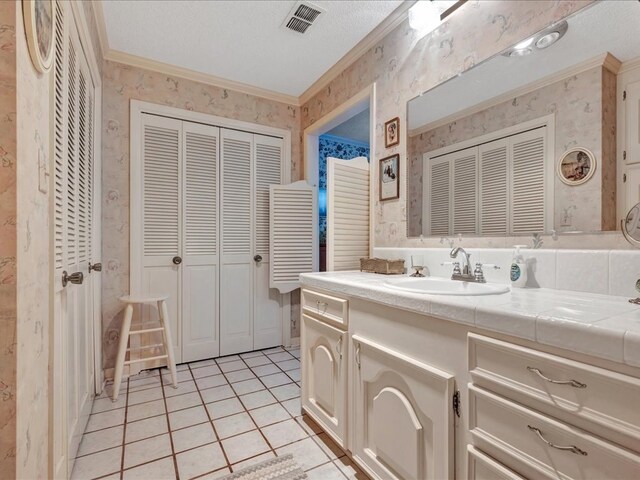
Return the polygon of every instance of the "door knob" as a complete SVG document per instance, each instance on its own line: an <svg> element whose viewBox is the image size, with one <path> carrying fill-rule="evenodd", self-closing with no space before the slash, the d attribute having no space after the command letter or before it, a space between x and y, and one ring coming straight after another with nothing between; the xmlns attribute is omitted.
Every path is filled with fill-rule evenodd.
<svg viewBox="0 0 640 480"><path fill-rule="evenodd" d="M174 256L172 260L173 264L178 265L182 263L182 258L179 256Z"/></svg>
<svg viewBox="0 0 640 480"><path fill-rule="evenodd" d="M255 262L259 262L258 263L262 261L262 256L260 255L255 255L253 258Z"/></svg>
<svg viewBox="0 0 640 480"><path fill-rule="evenodd" d="M82 284L83 282L84 276L82 272L77 272L70 274L69 274L65 271L63 271L62 276L62 287L66 287L68 283L78 284Z"/></svg>
<svg viewBox="0 0 640 480"><path fill-rule="evenodd" d="M92 270L93 271L100 272L102 271L102 265L101 263L97 263L93 264L89 263L89 267L88 268L90 274Z"/></svg>

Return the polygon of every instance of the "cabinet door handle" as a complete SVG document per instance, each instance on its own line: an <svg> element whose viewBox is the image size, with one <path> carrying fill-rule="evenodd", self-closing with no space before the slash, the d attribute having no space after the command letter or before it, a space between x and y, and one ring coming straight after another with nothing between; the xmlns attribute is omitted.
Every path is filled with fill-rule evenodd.
<svg viewBox="0 0 640 480"><path fill-rule="evenodd" d="M543 435L541 430L537 428L527 424L528 429L533 432L537 434L540 439L549 446L556 449L565 451L569 451L573 453L578 455L587 456L587 452L574 445L566 446L562 446L556 445L546 439Z"/></svg>
<svg viewBox="0 0 640 480"><path fill-rule="evenodd" d="M587 385L572 379L573 380L554 380L547 377L537 368L526 366L527 370L537 375L541 378L545 380L550 383L562 385L570 385L575 388L585 389Z"/></svg>
<svg viewBox="0 0 640 480"><path fill-rule="evenodd" d="M326 309L328 305L326 302L322 302L318 300L316 303L317 305L317 313L321 313L326 313ZM322 312L321 311L321 306L322 308Z"/></svg>
<svg viewBox="0 0 640 480"><path fill-rule="evenodd" d="M359 369L361 368L360 353L361 344L360 346L359 342L356 347L355 356L355 361Z"/></svg>
<svg viewBox="0 0 640 480"><path fill-rule="evenodd" d="M336 350L341 360L342 358L341 348L342 344L342 338L341 336L336 345Z"/></svg>

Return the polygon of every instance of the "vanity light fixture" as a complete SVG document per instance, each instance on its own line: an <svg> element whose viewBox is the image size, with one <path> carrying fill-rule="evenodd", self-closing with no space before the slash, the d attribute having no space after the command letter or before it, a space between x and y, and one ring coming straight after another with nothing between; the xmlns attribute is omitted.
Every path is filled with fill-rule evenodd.
<svg viewBox="0 0 640 480"><path fill-rule="evenodd" d="M562 21L517 44L504 52L503 55L509 57L519 57L528 55L534 52L534 47L538 50L542 50L548 48L562 38L566 33L568 29L568 24L566 21Z"/></svg>
<svg viewBox="0 0 640 480"><path fill-rule="evenodd" d="M453 12L456 8L464 2L447 0L419 0L408 11L409 24L411 28L415 30L422 36L426 35L437 28L447 15Z"/></svg>

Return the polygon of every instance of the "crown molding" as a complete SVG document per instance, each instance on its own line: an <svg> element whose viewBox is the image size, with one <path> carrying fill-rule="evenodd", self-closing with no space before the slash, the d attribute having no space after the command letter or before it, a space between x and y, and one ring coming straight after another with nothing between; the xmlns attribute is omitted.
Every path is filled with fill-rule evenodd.
<svg viewBox="0 0 640 480"><path fill-rule="evenodd" d="M408 11L418 0L405 1L398 7L374 29L308 88L299 98L300 105L303 105L330 83L336 77L345 70L392 31L408 18Z"/></svg>
<svg viewBox="0 0 640 480"><path fill-rule="evenodd" d="M260 97L274 101L291 105L300 106L298 97L289 95L231 80L173 65L115 50L109 50L104 56L105 60L111 61L186 79L213 86L251 95Z"/></svg>
<svg viewBox="0 0 640 480"><path fill-rule="evenodd" d="M103 59L109 50L108 37L106 29L106 25L104 17L104 13L102 0L97 0L92 2L95 22L96 23L98 38L100 44L99 46L103 57Z"/></svg>
<svg viewBox="0 0 640 480"><path fill-rule="evenodd" d="M506 92L500 95L430 123L408 131L408 136L415 136L484 110L493 106L506 102L515 98L532 92L562 80L566 78L586 71L596 67L602 67L614 73L618 73L622 64L618 59L609 53L605 53L596 56L565 69L518 88Z"/></svg>
<svg viewBox="0 0 640 480"><path fill-rule="evenodd" d="M623 63L622 63L620 68L618 72L616 73L621 74L639 68L640 68L640 57L637 58Z"/></svg>

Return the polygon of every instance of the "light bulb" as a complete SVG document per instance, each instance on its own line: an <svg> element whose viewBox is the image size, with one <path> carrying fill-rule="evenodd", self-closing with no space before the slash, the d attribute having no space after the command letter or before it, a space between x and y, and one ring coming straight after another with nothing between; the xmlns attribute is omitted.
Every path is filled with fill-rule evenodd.
<svg viewBox="0 0 640 480"><path fill-rule="evenodd" d="M411 7L408 13L410 27L422 34L428 33L434 30L440 23L440 14L433 1L429 0L421 0Z"/></svg>

